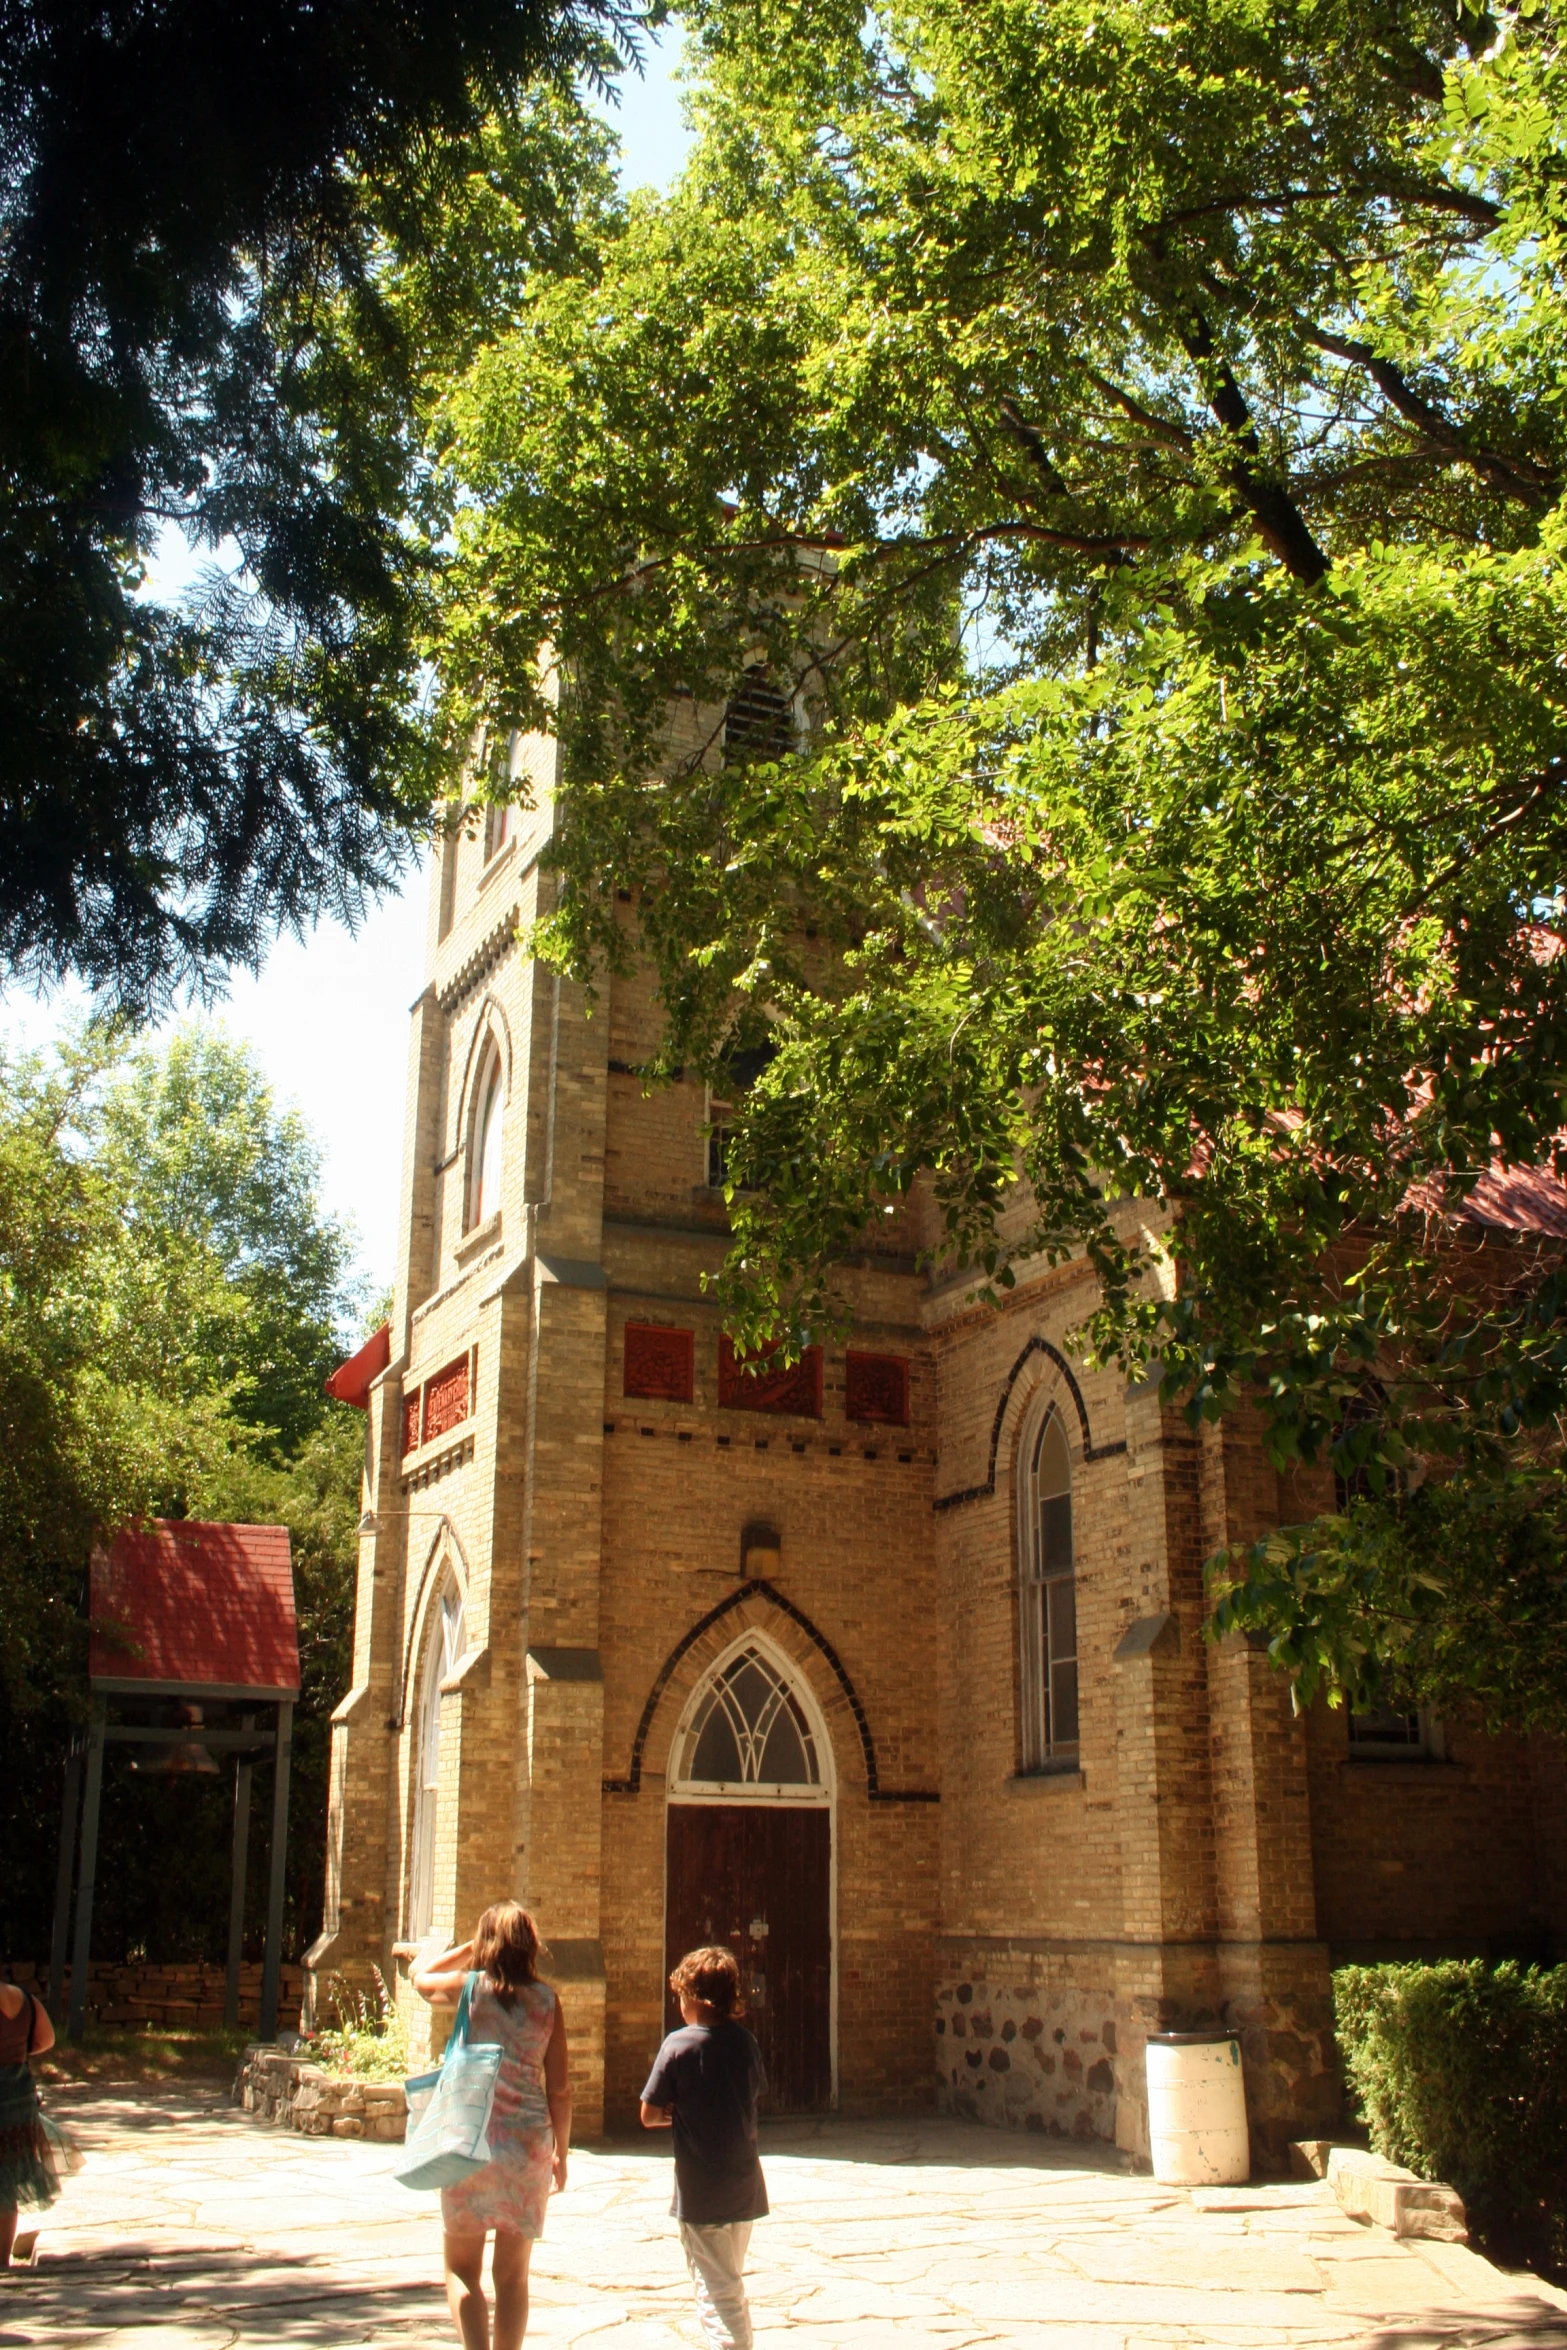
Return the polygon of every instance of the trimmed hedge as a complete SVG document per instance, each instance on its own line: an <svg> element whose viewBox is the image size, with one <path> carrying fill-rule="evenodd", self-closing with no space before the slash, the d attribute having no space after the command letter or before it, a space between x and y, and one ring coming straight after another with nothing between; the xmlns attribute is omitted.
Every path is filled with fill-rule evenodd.
<svg viewBox="0 0 1567 2350"><path fill-rule="evenodd" d="M1501 2257L1558 2270L1567 2265L1567 1966L1547 1968L1475 1960L1342 1968L1333 1975L1336 2030L1348 2080L1376 2151L1426 2177L1445 2179L1461 2192L1477 2231Z"/></svg>

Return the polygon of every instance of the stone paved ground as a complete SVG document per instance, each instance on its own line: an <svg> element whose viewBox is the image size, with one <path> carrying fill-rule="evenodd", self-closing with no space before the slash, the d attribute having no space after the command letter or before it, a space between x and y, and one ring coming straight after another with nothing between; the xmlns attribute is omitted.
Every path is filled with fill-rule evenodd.
<svg viewBox="0 0 1567 2350"><path fill-rule="evenodd" d="M752 2240L758 2350L869 2350L1176 2350L1176 2345L1343 2346L1348 2350L1567 2350L1567 2294L1499 2272L1466 2248L1404 2244L1347 2220L1317 2184L1182 2193L1127 2174L1116 2162L934 2119L927 2122L774 2126L766 2161L774 2213ZM227 2108L218 2090L56 2090L54 2107L77 2128L90 2156L42 2235L38 2267L0 2281L0 2350L330 2350L364 2344L448 2350L433 2199L408 2195L387 2176L392 2149L258 2129ZM536 2259L532 2350L695 2350L688 2286L669 2220L667 2139L580 2153Z"/></svg>

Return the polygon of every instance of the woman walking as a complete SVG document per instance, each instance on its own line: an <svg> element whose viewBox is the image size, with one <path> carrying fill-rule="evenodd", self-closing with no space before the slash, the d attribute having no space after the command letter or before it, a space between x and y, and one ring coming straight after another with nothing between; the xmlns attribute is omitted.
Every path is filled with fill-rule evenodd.
<svg viewBox="0 0 1567 2350"><path fill-rule="evenodd" d="M565 2029L558 1997L537 1975L538 1935L530 1917L517 1903L504 1901L486 1909L472 1938L411 1969L413 1987L434 2007L456 2007L466 1981L471 1981L468 2036L471 2043L498 2043L503 2049L489 2134L490 2162L459 2185L441 2190L447 2298L464 2350L491 2350L490 2324L481 2280L486 2236L493 2231L492 2280L495 2304L492 2350L519 2350L527 2325L531 2245L542 2235L549 2194L565 2188L571 2114Z"/></svg>
<svg viewBox="0 0 1567 2350"><path fill-rule="evenodd" d="M29 2060L54 2046L54 2031L46 2010L31 1994L15 1984L0 1981L0 2268L9 2268L20 2208L45 2208L55 2200L56 2187L44 2163L44 2129Z"/></svg>

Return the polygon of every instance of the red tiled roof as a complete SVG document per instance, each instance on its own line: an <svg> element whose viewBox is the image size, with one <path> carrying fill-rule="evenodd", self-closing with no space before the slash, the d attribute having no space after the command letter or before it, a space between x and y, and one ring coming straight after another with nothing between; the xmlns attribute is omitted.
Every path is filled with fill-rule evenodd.
<svg viewBox="0 0 1567 2350"><path fill-rule="evenodd" d="M1493 1228L1567 1238L1567 1188L1550 1171L1534 1168L1494 1166L1479 1177L1458 1210L1463 1219Z"/></svg>
<svg viewBox="0 0 1567 2350"><path fill-rule="evenodd" d="M386 1369L390 1359L390 1324L385 1322L356 1353L345 1361L324 1383L326 1392L336 1399L361 1410L368 1408L369 1387Z"/></svg>
<svg viewBox="0 0 1567 2350"><path fill-rule="evenodd" d="M92 1683L121 1682L172 1687L200 1686L274 1696L297 1695L300 1677L289 1534L283 1527L156 1520L144 1528L122 1529L92 1560L89 1672Z"/></svg>

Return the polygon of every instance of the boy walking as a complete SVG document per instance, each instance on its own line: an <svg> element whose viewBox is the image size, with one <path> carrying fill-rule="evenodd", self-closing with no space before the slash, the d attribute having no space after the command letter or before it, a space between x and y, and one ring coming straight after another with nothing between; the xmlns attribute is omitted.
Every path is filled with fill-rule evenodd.
<svg viewBox="0 0 1567 2350"><path fill-rule="evenodd" d="M694 2284L699 2318L709 2350L752 2350L752 2329L742 2273L753 2221L769 2210L757 2149L757 2102L767 2083L760 2049L750 2032L733 2017L739 1989L738 1963L728 1948L706 1947L687 1953L669 1978L684 2024L664 2039L642 2093L641 2118L646 2128L674 2127L675 2215Z"/></svg>

